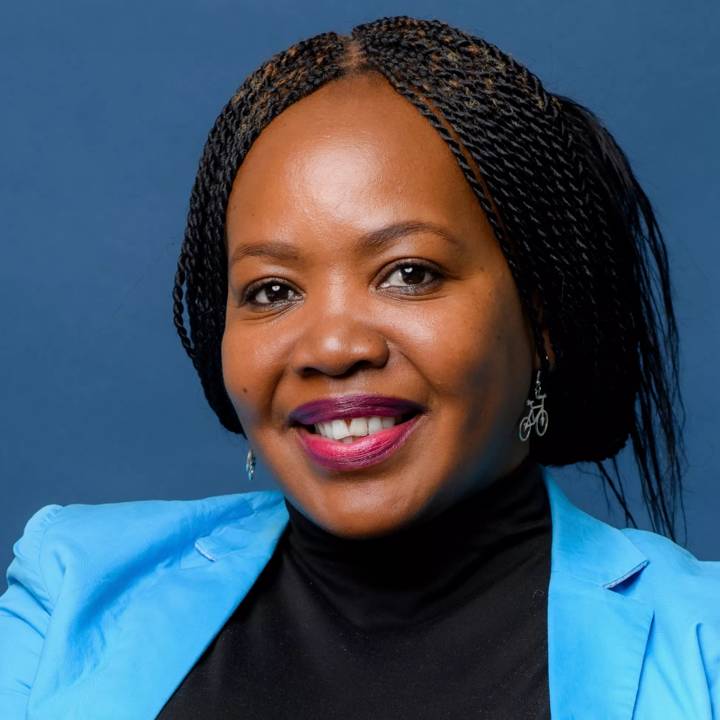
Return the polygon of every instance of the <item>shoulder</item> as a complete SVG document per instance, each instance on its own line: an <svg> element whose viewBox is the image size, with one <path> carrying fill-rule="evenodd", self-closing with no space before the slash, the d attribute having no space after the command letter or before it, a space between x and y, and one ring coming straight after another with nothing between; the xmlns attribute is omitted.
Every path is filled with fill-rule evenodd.
<svg viewBox="0 0 720 720"><path fill-rule="evenodd" d="M709 683L714 687L713 692L720 694L720 562L700 560L689 551L665 536L650 531L631 528L626 528L621 531L649 560L638 582L632 585L624 594L653 605L656 643L658 648L668 645L668 657L675 657L680 648L697 647Z"/></svg>
<svg viewBox="0 0 720 720"><path fill-rule="evenodd" d="M648 561L637 581L620 591L625 595L646 603L654 612L645 672L647 682L654 681L657 695L672 683L670 679L682 672L682 691L667 699L670 704L686 691L692 693L692 702L696 703L709 695L711 705L720 709L720 562L700 560L689 551L665 536L646 530L626 528L621 531L646 557ZM693 705L694 709L687 717L714 716L713 711Z"/></svg>
<svg viewBox="0 0 720 720"><path fill-rule="evenodd" d="M688 550L665 536L646 530L631 528L625 528L620 531L647 557L649 562L643 572L643 580L646 585L652 585L658 598L672 597L673 603L679 603L690 609L695 609L711 615L720 623L720 561L700 560Z"/></svg>
<svg viewBox="0 0 720 720"><path fill-rule="evenodd" d="M99 504L46 505L35 512L27 521L21 536L13 546L14 557L6 572L7 588L0 596L0 718L26 717L31 690L40 676L53 685L57 681L56 672L73 662L72 653L79 647L94 648L95 637L109 631L103 618L120 616L126 609L130 598L142 588L155 588L162 577L172 579L166 585L171 593L182 584L185 569L210 567L200 542L244 533L253 536L280 526L282 494L266 491L209 497L197 500L152 500ZM49 674L39 672L44 660Z"/></svg>
<svg viewBox="0 0 720 720"><path fill-rule="evenodd" d="M95 576L105 576L115 568L125 566L129 573L151 571L154 565L169 561L181 561L183 556L196 552L194 546L198 539L216 533L225 526L243 518L250 518L268 504L277 504L282 496L268 490L187 500L144 500L96 504L47 505L35 512L26 523L22 536L13 547L15 558L11 566L36 581L51 600L67 575L71 574L75 582L91 580Z"/></svg>

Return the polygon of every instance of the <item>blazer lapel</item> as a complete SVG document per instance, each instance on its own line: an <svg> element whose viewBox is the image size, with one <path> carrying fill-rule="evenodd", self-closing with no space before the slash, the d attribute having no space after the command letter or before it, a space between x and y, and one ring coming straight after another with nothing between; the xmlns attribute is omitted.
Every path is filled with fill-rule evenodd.
<svg viewBox="0 0 720 720"><path fill-rule="evenodd" d="M649 561L621 531L587 514L571 503L546 469L544 475L550 501L553 527L551 573L548 601L548 654L551 715L554 720L583 719L630 720L633 714L644 656L654 612L652 606L623 595L625 584L635 582Z"/></svg>

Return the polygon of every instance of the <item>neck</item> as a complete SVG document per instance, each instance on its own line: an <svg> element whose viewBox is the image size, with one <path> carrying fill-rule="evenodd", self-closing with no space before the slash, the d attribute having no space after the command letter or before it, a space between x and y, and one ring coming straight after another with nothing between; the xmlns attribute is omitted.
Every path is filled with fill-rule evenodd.
<svg viewBox="0 0 720 720"><path fill-rule="evenodd" d="M540 466L527 459L511 473L459 501L436 516L380 537L354 539L334 535L310 520L286 500L289 517L287 546L290 558L305 577L346 620L363 630L390 629L431 620L490 586L543 550L550 537L550 510Z"/></svg>

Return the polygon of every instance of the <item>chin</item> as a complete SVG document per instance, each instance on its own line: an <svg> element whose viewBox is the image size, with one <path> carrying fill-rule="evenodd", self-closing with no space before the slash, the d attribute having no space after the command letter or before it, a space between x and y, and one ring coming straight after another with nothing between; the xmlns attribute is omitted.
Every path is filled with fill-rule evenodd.
<svg viewBox="0 0 720 720"><path fill-rule="evenodd" d="M365 493L359 497L343 498L344 502L338 502L339 498L334 498L332 503L325 504L320 514L314 515L316 522L335 535L350 538L366 538L388 534L412 522L421 510L422 506L414 507L413 503L403 502L396 497L390 498Z"/></svg>
<svg viewBox="0 0 720 720"><path fill-rule="evenodd" d="M378 518L369 518L367 522L363 522L362 519L353 518L349 523L335 523L326 528L328 531L337 536L352 539L367 539L387 535L400 528L404 523L399 523L392 520L385 522L378 522Z"/></svg>

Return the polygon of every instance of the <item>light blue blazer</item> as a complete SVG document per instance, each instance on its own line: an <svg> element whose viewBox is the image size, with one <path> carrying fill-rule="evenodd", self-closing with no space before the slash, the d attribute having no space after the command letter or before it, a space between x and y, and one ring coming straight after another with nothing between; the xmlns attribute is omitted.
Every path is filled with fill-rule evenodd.
<svg viewBox="0 0 720 720"><path fill-rule="evenodd" d="M157 500L91 505L47 505L30 517L7 572L8 589L0 598L0 719L5 720L152 720L244 597L270 557L288 518L281 492L263 491L184 501ZM575 507L545 469L543 476L549 495L553 528L548 606L548 653L551 714L555 720L711 720L720 718L720 562L702 561L664 537L647 531L614 528Z"/></svg>

